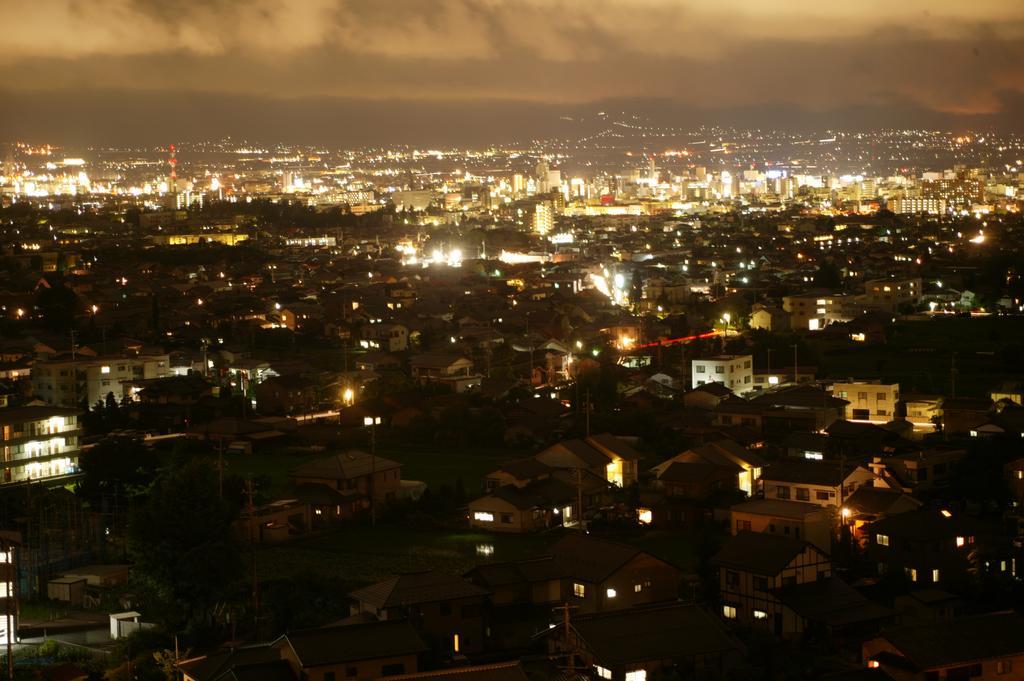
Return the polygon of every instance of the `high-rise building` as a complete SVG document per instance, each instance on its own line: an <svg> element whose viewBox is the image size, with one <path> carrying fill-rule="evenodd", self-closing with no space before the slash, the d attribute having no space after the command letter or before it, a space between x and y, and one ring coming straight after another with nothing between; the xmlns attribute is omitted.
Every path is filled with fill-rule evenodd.
<svg viewBox="0 0 1024 681"><path fill-rule="evenodd" d="M533 218L533 228L536 233L543 235L547 234L553 231L554 227L554 210L552 202L548 200L538 201L535 207Z"/></svg>

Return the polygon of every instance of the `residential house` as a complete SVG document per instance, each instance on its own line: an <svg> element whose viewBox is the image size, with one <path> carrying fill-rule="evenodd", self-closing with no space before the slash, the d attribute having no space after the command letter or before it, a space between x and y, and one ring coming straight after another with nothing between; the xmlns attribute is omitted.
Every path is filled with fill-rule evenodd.
<svg viewBox="0 0 1024 681"><path fill-rule="evenodd" d="M433 671L384 677L389 681L529 681L529 678L524 670L520 661L512 661L485 665L459 666Z"/></svg>
<svg viewBox="0 0 1024 681"><path fill-rule="evenodd" d="M581 616L574 616L566 627L553 625L547 634L550 655L559 658L570 655L580 661L580 668L590 670L589 678L606 679L613 681L645 681L650 678L701 678L705 675L717 677L728 671L745 653L745 648L725 630L715 617L698 605L682 603L671 603Z"/></svg>
<svg viewBox="0 0 1024 681"><path fill-rule="evenodd" d="M578 614L628 609L641 605L678 599L682 573L677 567L636 547L596 538L585 534L573 533L565 536L544 554L516 561L478 565L465 576L488 591L495 607L525 605L549 607L556 604L569 602ZM548 609L543 615L551 616Z"/></svg>
<svg viewBox="0 0 1024 681"><path fill-rule="evenodd" d="M681 395L684 407L691 409L700 409L710 411L715 409L724 400L733 395L733 392L722 383L716 382L712 382L697 386Z"/></svg>
<svg viewBox="0 0 1024 681"><path fill-rule="evenodd" d="M897 681L932 681L939 680L958 681L972 679L983 681L1019 681L1024 678L1024 619L1012 612L1002 612L965 617L947 621L941 621L887 628L876 637L864 643L862 655L867 666L880 669Z"/></svg>
<svg viewBox="0 0 1024 681"><path fill-rule="evenodd" d="M969 572L978 568L976 537L980 527L972 519L959 513L931 508L920 509L888 516L866 527L869 538L865 551L866 560L875 565L878 575L902 575L914 585L933 585L943 587L961 584L968 580Z"/></svg>
<svg viewBox="0 0 1024 681"><path fill-rule="evenodd" d="M409 330L406 325L394 322L381 322L367 325L363 327L363 339L359 344L365 349L380 350L386 352L403 352L409 349Z"/></svg>
<svg viewBox="0 0 1024 681"><path fill-rule="evenodd" d="M891 617L892 612L869 601L832 574L831 560L827 554L809 542L779 535L750 532L743 532L727 540L711 562L718 570L722 618L749 627L760 627L780 637L797 637L810 629L823 627L833 631L872 625Z"/></svg>
<svg viewBox="0 0 1024 681"><path fill-rule="evenodd" d="M290 477L295 485L320 485L337 492L343 497L355 501L358 508L370 508L371 500L377 504L389 502L397 498L401 485L401 464L386 458L355 450L350 450L303 464L291 472Z"/></svg>
<svg viewBox="0 0 1024 681"><path fill-rule="evenodd" d="M490 531L512 533L526 533L544 530L557 526L576 527L589 510L607 504L610 500L611 483L589 471L581 470L548 469L546 473L532 480L495 486L488 494L469 502L469 520L472 527ZM491 477L488 484L496 481ZM583 509L578 508L582 501Z"/></svg>
<svg viewBox="0 0 1024 681"><path fill-rule="evenodd" d="M639 454L626 440L606 433L578 439L565 440L549 447L535 456L537 460L553 468L587 470L598 476L605 478L608 482L620 487L627 487L637 482Z"/></svg>
<svg viewBox="0 0 1024 681"><path fill-rule="evenodd" d="M877 477L883 479L889 486L910 492L927 490L948 484L954 472L957 462L966 456L966 450L953 447L938 447L935 448L891 455L873 457L868 466Z"/></svg>
<svg viewBox="0 0 1024 681"><path fill-rule="evenodd" d="M831 515L827 510L816 504L775 499L754 499L731 506L729 510L729 523L731 532L734 536L746 531L773 534L808 541L824 551L830 552L832 545L833 525Z"/></svg>
<svg viewBox="0 0 1024 681"><path fill-rule="evenodd" d="M487 590L460 577L429 571L419 573L400 575L352 592L350 596L354 601L351 610L351 615L370 614L380 620L406 620L412 624L421 638L436 655L443 658L458 655L471 655L483 652L486 646L486 634L485 607L488 594Z"/></svg>
<svg viewBox="0 0 1024 681"><path fill-rule="evenodd" d="M482 376L473 372L473 361L461 355L450 353L428 353L414 356L409 360L413 379L421 383L431 383L449 386L457 394L481 387Z"/></svg>
<svg viewBox="0 0 1024 681"><path fill-rule="evenodd" d="M749 324L751 329L760 329L768 331L781 332L790 330L790 314L781 308L765 306L760 304L755 304L751 313Z"/></svg>
<svg viewBox="0 0 1024 681"><path fill-rule="evenodd" d="M921 502L901 490L869 485L862 485L846 498L841 509L841 520L849 526L854 537L859 541L866 541L868 537L864 527L890 516L916 510L922 506Z"/></svg>
<svg viewBox="0 0 1024 681"><path fill-rule="evenodd" d="M979 426L987 422L993 405L990 399L966 398L950 398L943 399L942 408L942 431L951 434L968 434Z"/></svg>
<svg viewBox="0 0 1024 681"><path fill-rule="evenodd" d="M289 665L295 678L304 681L339 681L346 678L355 681L372 681L384 676L390 676L419 671L419 656L429 650L411 624L401 619L338 625L290 632L277 639L272 645Z"/></svg>
<svg viewBox="0 0 1024 681"><path fill-rule="evenodd" d="M819 461L804 459L786 459L774 462L766 468L762 474L762 489L766 499L782 499L813 503L825 508L836 508L842 505L846 497L864 484L872 484L876 477L870 470L862 466L831 461Z"/></svg>
<svg viewBox="0 0 1024 681"><path fill-rule="evenodd" d="M722 439L683 452L651 469L657 477L661 477L672 464L677 462L709 464L732 471L736 479L735 487L750 495L755 490L766 462L762 456L729 439Z"/></svg>

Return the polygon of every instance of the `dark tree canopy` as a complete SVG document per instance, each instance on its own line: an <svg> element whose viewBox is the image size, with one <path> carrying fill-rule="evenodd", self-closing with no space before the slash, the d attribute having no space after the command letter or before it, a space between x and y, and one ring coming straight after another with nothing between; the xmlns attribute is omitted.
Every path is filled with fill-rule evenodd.
<svg viewBox="0 0 1024 681"><path fill-rule="evenodd" d="M214 608L234 596L242 573L242 559L232 534L232 523L237 517L237 510L220 498L216 471L210 463L198 458L167 470L159 477L152 491L133 513L129 527L129 549L134 561L134 577L140 586L151 595L153 603L165 612L164 623L170 627L189 625L203 627L211 624Z"/></svg>

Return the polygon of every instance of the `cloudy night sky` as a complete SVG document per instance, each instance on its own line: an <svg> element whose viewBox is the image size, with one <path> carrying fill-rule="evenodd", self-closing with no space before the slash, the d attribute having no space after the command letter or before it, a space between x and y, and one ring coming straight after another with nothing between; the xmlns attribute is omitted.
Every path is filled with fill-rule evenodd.
<svg viewBox="0 0 1024 681"><path fill-rule="evenodd" d="M667 125L728 124L765 127L898 126L1024 129L1024 3L1019 0L860 0L856 2L717 0L296 0L34 0L2 0L4 27L0 41L0 125L5 137L64 142L124 139L149 143L167 139L235 134L286 141L367 142L499 140L564 131L565 117L584 118L601 108L635 111Z"/></svg>

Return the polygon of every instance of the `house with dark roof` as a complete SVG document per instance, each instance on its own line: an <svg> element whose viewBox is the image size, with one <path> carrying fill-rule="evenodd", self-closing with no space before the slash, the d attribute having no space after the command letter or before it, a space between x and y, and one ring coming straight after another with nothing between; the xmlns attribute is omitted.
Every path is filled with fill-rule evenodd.
<svg viewBox="0 0 1024 681"><path fill-rule="evenodd" d="M424 641L438 657L450 657L456 655L472 655L482 652L486 646L485 606L488 594L488 590L460 577L429 571L397 576L355 591L349 594L354 601L351 609L352 615L369 614L381 620L406 620L411 623Z"/></svg>
<svg viewBox="0 0 1024 681"><path fill-rule="evenodd" d="M745 655L745 649L712 614L695 604L669 603L583 616L573 616L566 626L553 626L548 632L549 654L560 659L573 656L577 668L589 670L596 678L617 681L642 681L650 677L687 678L705 674L721 675Z"/></svg>
<svg viewBox="0 0 1024 681"><path fill-rule="evenodd" d="M899 490L869 485L863 485L845 499L841 512L842 521L849 525L854 536L859 540L866 540L865 526L889 516L916 510L922 503L910 495Z"/></svg>
<svg viewBox="0 0 1024 681"><path fill-rule="evenodd" d="M178 667L182 674L184 681L234 681L262 679L269 681L298 681L290 665L282 659L277 649L267 643L259 643L226 650L221 650L202 656L180 661Z"/></svg>
<svg viewBox="0 0 1024 681"><path fill-rule="evenodd" d="M587 470L578 469L574 471L548 468L544 473L531 481L516 480L512 483L495 486L490 493L469 502L469 522L472 527L497 532L522 533L534 532L559 526L576 527L590 510L611 503L613 486L603 478ZM517 475L535 467L531 463L513 467ZM488 477L487 483L504 479L504 475L513 475L509 470L501 477Z"/></svg>
<svg viewBox="0 0 1024 681"><path fill-rule="evenodd" d="M730 529L734 535L745 531L762 532L811 542L824 551L830 552L833 529L832 517L829 511L816 504L780 499L756 498L730 506Z"/></svg>
<svg viewBox="0 0 1024 681"><path fill-rule="evenodd" d="M565 536L545 553L524 560L480 565L467 573L467 578L491 592L491 602L496 606L531 605L549 607L554 604L569 602L580 614L624 609L639 605L677 599L682 575L677 567L635 546L613 542L574 532Z"/></svg>
<svg viewBox="0 0 1024 681"><path fill-rule="evenodd" d="M303 464L291 472L290 476L302 499L308 500L313 507L314 521L318 522L325 518L344 518L360 510L370 508L372 503L386 503L395 499L401 486L401 464L386 458L355 450L349 450ZM317 485L327 491L316 490Z"/></svg>
<svg viewBox="0 0 1024 681"><path fill-rule="evenodd" d="M853 464L842 465L838 462L794 459L784 459L771 463L762 474L762 486L765 499L792 500L815 504L825 508L836 508L842 505L846 497L862 485L874 483L876 476L865 467Z"/></svg>
<svg viewBox="0 0 1024 681"><path fill-rule="evenodd" d="M538 461L553 468L587 470L620 487L628 487L638 480L638 465L641 455L624 439L605 433L578 439L565 440L549 447L535 456Z"/></svg>
<svg viewBox="0 0 1024 681"><path fill-rule="evenodd" d="M767 462L761 455L729 439L722 439L682 452L650 469L659 480L675 462L709 464L728 471L734 476L736 488L748 494L756 490L763 469Z"/></svg>
<svg viewBox="0 0 1024 681"><path fill-rule="evenodd" d="M892 616L892 611L872 603L832 574L832 567L829 555L809 542L789 537L764 533L741 532L727 541L712 559L712 564L718 568L722 616L726 619L745 626L764 628L780 637L795 637L814 627L823 627L831 631L857 629L884 621Z"/></svg>
<svg viewBox="0 0 1024 681"><path fill-rule="evenodd" d="M370 681L382 677L419 671L419 656L427 651L427 647L409 622L400 620L347 624L289 632L272 643L282 659L287 662L296 678L306 681L339 681L344 678L359 681Z"/></svg>
<svg viewBox="0 0 1024 681"><path fill-rule="evenodd" d="M931 681L943 679L954 681L972 679L1007 681L1024 678L1024 619L1012 612L980 615L944 621L889 628L863 644L862 656L868 666L880 669L899 681Z"/></svg>
<svg viewBox="0 0 1024 681"><path fill-rule="evenodd" d="M529 681L520 661L513 661L486 665L466 666L461 666L435 671L399 675L386 677L388 681Z"/></svg>
<svg viewBox="0 0 1024 681"><path fill-rule="evenodd" d="M903 575L910 582L918 586L933 585L944 587L964 583L969 577L969 573L978 568L978 551L977 536L981 528L977 521L960 513L932 508L921 508L913 511L888 516L865 527L869 537L865 550L866 559L876 566L879 575Z"/></svg>
<svg viewBox="0 0 1024 681"><path fill-rule="evenodd" d="M881 456L875 456L868 465L871 470L889 486L910 492L921 491L943 486L950 482L957 462L967 454L965 449L953 447L937 447Z"/></svg>

